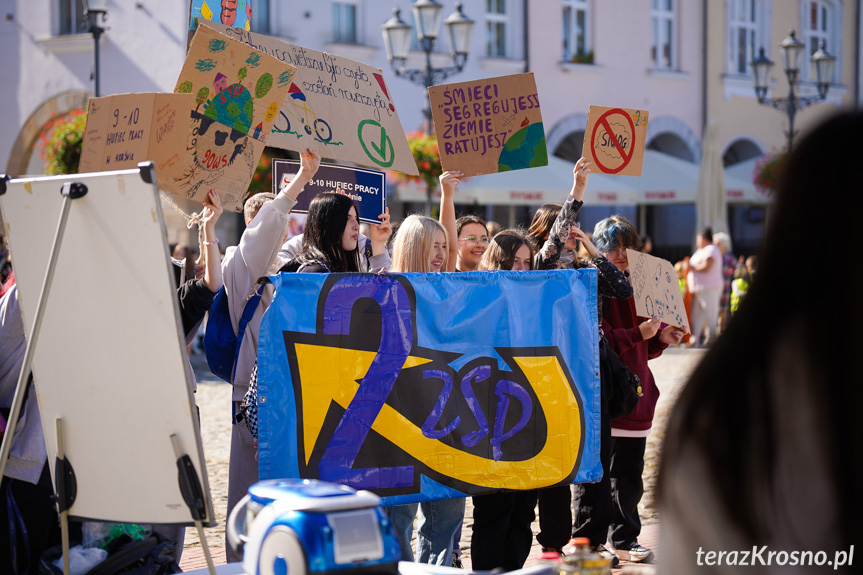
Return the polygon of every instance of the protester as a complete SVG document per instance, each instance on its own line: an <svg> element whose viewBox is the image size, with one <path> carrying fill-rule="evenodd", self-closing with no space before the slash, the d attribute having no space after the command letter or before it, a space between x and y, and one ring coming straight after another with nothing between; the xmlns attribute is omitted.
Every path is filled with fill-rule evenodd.
<svg viewBox="0 0 863 575"><path fill-rule="evenodd" d="M455 271L474 271L488 246L490 240L486 228L486 223L480 216L461 216L456 220L457 256Z"/></svg>
<svg viewBox="0 0 863 575"><path fill-rule="evenodd" d="M735 274L735 278L732 283L732 290L730 304L730 310L733 315L738 311L740 305L745 298L750 288L756 274L757 268L757 256L751 255L745 261L745 266L739 266Z"/></svg>
<svg viewBox="0 0 863 575"><path fill-rule="evenodd" d="M690 258L690 270L687 276L687 284L692 294L692 313L690 317L692 329L691 346L704 346L708 341L711 345L717 333L717 327L720 300L724 283L722 267L722 255L718 248L713 242L712 228L706 227L697 236L696 241L698 249Z"/></svg>
<svg viewBox="0 0 863 575"><path fill-rule="evenodd" d="M736 268L737 261L732 252L731 238L726 232L718 232L713 235L713 243L719 248L722 258L723 289L720 299L717 329L719 334L723 331L727 321L730 320L730 304L732 285Z"/></svg>
<svg viewBox="0 0 863 575"><path fill-rule="evenodd" d="M295 178L277 194L260 193L249 198L244 206L244 217L247 226L242 235L238 246L227 249L222 265L223 277L232 323L236 330L247 300L257 289L259 278L277 270L281 265L277 256L288 232L288 216L305 184L314 176L320 164L320 155L311 150L301 155L301 167ZM227 510L228 515L240 499L247 494L248 488L258 480L255 443L246 425L237 425L234 418L232 429ZM248 388L252 369L256 361L258 335L263 314L271 299L271 294L266 289L257 308L246 328L246 334L239 347L232 384L233 415L238 413L239 406ZM228 543L225 554L229 562L239 560Z"/></svg>
<svg viewBox="0 0 863 575"><path fill-rule="evenodd" d="M500 232L493 237L477 268L478 271L506 270L511 271L527 271L533 269L533 253L531 244L525 233L519 230L507 229Z"/></svg>
<svg viewBox="0 0 863 575"><path fill-rule="evenodd" d="M539 209L529 229L532 236L543 242L535 257L536 269L592 267L598 271L597 287L599 295L611 298L628 298L632 296L633 290L623 273L601 254L576 221L579 212L590 172L588 160L581 158L573 167L573 186L564 204L546 204ZM582 533L572 535L582 529L582 516L591 514L586 509L582 509L574 522L570 506L575 495L576 501L592 498L603 499L607 505L611 504L610 492L606 484L592 484L587 497L582 498L577 485L575 494L569 486L540 489L538 495L540 523L540 531L537 535L537 540L545 551L561 552L572 536L586 536ZM611 384L605 366L601 366L601 432L600 457L604 469L608 468L609 447L611 438L608 405L611 395ZM573 253L580 240L591 260L588 264L577 258ZM597 537L591 544L600 550L606 539ZM587 518L595 525L602 518ZM601 333L601 310L599 310L599 328Z"/></svg>
<svg viewBox="0 0 863 575"><path fill-rule="evenodd" d="M368 266L378 270L382 269L389 258L385 247L392 231L389 221L389 211L378 216L382 223L371 227L369 242L372 254L365 265L361 259L359 245L359 230L358 211L353 201L348 196L336 193L323 193L317 195L310 204L300 251L281 271L292 272L350 272L369 271Z"/></svg>
<svg viewBox="0 0 863 575"><path fill-rule="evenodd" d="M399 539L403 560L414 560L414 555L411 543L415 516L419 507L416 561L422 563L449 567L452 561L454 535L464 519L465 498L452 498L393 506L386 509ZM410 215L401 224L393 242L392 261L392 272L399 273L415 272L424 273L446 271L449 251L446 230L439 222L424 216Z"/></svg>
<svg viewBox="0 0 863 575"><path fill-rule="evenodd" d="M619 356L622 362L640 378L644 390L635 410L627 417L611 420L610 464L607 475L610 481L611 503L610 509L606 500L595 496L594 490L584 484L575 486L577 508L574 535L591 537L592 544L606 536L612 548L619 558L635 562L650 560L653 554L651 550L639 544L638 537L642 528L637 506L643 494L642 476L647 435L650 431L659 392L647 362L659 356L668 345L678 343L684 332L681 328L662 325L659 319L637 317L634 298L618 299L602 297L602 330L610 346ZM640 241L635 228L622 216L612 216L597 223L594 232L594 239L599 250L624 274L628 269L627 248L637 249Z"/></svg>
<svg viewBox="0 0 863 575"><path fill-rule="evenodd" d="M858 373L863 309L859 304L863 270L859 265L842 265L841 281L828 281L812 263L825 260L824 233L829 239L828 254L836 246L856 246L860 230L837 217L836 203L815 198L820 189L842 198L842 213L851 215L863 211L863 197L860 193L859 160L863 146L846 135L863 131L863 112L839 113L815 128L794 146L778 186L759 261L758 276L724 335L710 348L682 391L669 420L657 490L661 516L663 573L733 574L747 570L769 573L859 572L859 546L863 536L860 512L863 507L863 464L859 421L863 392ZM838 314L814 302L835 302L841 310Z"/></svg>

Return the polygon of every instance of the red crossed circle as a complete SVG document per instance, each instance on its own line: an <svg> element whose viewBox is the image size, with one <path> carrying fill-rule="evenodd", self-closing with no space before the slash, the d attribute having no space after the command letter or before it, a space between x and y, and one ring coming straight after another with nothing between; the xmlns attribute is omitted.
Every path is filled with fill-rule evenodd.
<svg viewBox="0 0 863 575"><path fill-rule="evenodd" d="M635 147L635 133L633 120L622 108L613 108L600 116L593 129L591 136L591 144L592 154L597 165L602 169L604 173L617 173L624 169L630 162L633 156ZM611 168L603 164L593 151L593 146L595 141L597 130L602 125L614 143L615 148L620 151L623 161L619 167ZM620 114L624 116L628 122L631 129L631 141L630 150L628 155L621 147L611 128L607 119L611 114Z"/></svg>

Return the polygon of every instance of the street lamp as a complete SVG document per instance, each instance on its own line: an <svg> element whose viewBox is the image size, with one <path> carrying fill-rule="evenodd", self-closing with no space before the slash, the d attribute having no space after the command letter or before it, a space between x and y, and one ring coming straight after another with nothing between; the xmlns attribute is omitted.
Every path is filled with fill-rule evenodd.
<svg viewBox="0 0 863 575"><path fill-rule="evenodd" d="M432 68L431 56L439 31L443 6L435 0L417 0L411 5L418 39L426 56L425 68L419 69L406 69L405 65L409 51L410 36L412 28L401 19L400 10L395 7L393 16L381 27L388 59L396 75L428 88L435 85L463 69L467 59L473 22L463 14L461 2L455 2L455 11L443 21L448 31L453 66L444 68ZM426 119L426 133L431 134L432 116L427 95L427 105L423 112Z"/></svg>
<svg viewBox="0 0 863 575"><path fill-rule="evenodd" d="M103 23L107 15L108 0L83 0L84 14L87 19L87 29L93 35L94 41L94 93L95 97L100 97L99 48L99 39L106 29L99 24L99 18L101 14Z"/></svg>
<svg viewBox="0 0 863 575"><path fill-rule="evenodd" d="M836 58L827 52L825 42L821 41L819 48L810 58L816 69L818 96L798 96L796 92L799 76L799 57L805 45L796 38L795 32L791 30L788 37L779 45L783 50L785 72L789 87L788 97L782 98L766 98L770 77L770 70L774 63L766 57L764 47L760 49L759 55L751 63L753 70L755 89L758 102L786 112L789 125L787 133L787 151L791 153L794 131L794 119L797 112L811 104L825 99L830 86Z"/></svg>
<svg viewBox="0 0 863 575"><path fill-rule="evenodd" d="M397 77L403 77L426 88L426 106L423 111L426 122L426 134L430 134L433 120L428 93L428 88L442 82L450 76L461 71L467 61L471 33L474 22L463 14L461 2L455 2L455 11L444 20L444 24L447 28L453 66L442 68L432 68L431 56L440 28L443 6L435 0L416 0L411 6L416 33L426 57L424 69L406 69L405 64L409 54L409 47L412 28L401 19L399 7L394 8L392 17L381 26L388 60ZM431 213L431 199L432 191L430 187L427 191L426 206L427 213Z"/></svg>

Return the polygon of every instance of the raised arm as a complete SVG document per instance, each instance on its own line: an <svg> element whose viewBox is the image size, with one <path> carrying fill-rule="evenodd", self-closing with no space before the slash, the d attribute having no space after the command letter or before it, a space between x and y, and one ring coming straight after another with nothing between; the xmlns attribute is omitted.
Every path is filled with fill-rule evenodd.
<svg viewBox="0 0 863 575"><path fill-rule="evenodd" d="M453 272L456 268L458 248L458 241L454 203L454 189L460 182L463 172L455 170L443 172L439 178L441 185L441 196L440 215L439 220L447 232L448 263L447 267L447 271Z"/></svg>
<svg viewBox="0 0 863 575"><path fill-rule="evenodd" d="M211 189L208 193L208 198L202 202L204 208L202 212L203 226L202 244L199 249L204 258L204 280L210 291L215 292L219 291L223 285L223 280L221 268L221 257L218 246L219 241L215 233L215 225L223 211L220 198L217 191Z"/></svg>
<svg viewBox="0 0 863 575"><path fill-rule="evenodd" d="M549 269L554 267L559 259L572 230L575 226L577 215L583 204L582 200L590 171L588 167L589 162L583 156L576 164L573 171L574 177L573 187L555 221L544 244L538 251L535 257L535 269Z"/></svg>
<svg viewBox="0 0 863 575"><path fill-rule="evenodd" d="M321 159L320 154L308 148L306 153L301 153L300 161L301 163L300 170L287 186L286 186L279 192L294 200L295 200L302 191L304 186L314 177L320 165Z"/></svg>

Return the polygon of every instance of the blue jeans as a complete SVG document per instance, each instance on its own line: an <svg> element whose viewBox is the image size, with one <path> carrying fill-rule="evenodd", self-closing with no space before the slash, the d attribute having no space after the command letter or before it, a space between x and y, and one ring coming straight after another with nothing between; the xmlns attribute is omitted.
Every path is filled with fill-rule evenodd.
<svg viewBox="0 0 863 575"><path fill-rule="evenodd" d="M418 524L417 561L428 564L450 566L453 546L453 536L464 520L465 498L456 498L393 506L386 509L387 514L392 522L402 550L402 560L413 561L414 557L411 542L413 531L413 523L419 506L420 511Z"/></svg>

